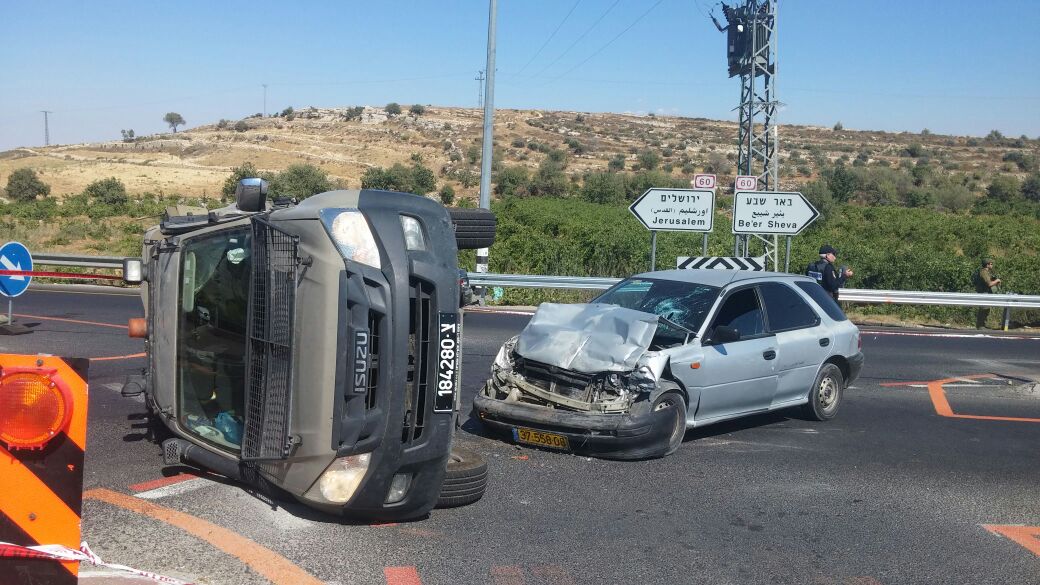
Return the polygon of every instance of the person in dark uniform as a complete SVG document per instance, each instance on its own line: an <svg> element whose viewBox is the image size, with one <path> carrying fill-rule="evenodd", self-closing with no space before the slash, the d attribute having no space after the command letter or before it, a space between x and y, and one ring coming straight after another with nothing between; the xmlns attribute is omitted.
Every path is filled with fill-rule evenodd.
<svg viewBox="0 0 1040 585"><path fill-rule="evenodd" d="M814 278L837 302L840 289L853 274L853 270L845 266L838 268L834 265L838 251L830 245L824 245L819 250L820 259L808 265L806 275Z"/></svg>

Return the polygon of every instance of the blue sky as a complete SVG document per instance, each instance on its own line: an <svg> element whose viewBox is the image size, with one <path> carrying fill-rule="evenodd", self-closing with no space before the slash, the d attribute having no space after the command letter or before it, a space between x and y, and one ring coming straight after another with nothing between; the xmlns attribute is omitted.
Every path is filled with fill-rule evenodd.
<svg viewBox="0 0 1040 585"><path fill-rule="evenodd" d="M139 135L165 130L162 117L167 110L182 113L189 126L242 117L263 109L263 83L268 83L268 113L285 107L375 105L393 102L474 107L477 100L476 72L484 67L488 12L488 0L291 2L243 1L5 1L3 36L0 40L0 149L43 144L42 109L51 110L51 144L118 139L120 129L133 128ZM1031 0L902 0L780 0L778 96L785 103L779 123L832 125L839 120L848 128L982 135L995 128L1010 136L1040 136L1039 4ZM499 0L496 107L590 111L645 112L734 120L739 82L726 76L724 39L706 16L713 4L706 0Z"/></svg>

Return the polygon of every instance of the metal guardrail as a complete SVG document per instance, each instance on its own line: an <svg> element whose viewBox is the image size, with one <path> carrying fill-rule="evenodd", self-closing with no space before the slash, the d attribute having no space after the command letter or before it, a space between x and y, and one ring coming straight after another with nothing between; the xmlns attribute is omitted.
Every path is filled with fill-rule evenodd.
<svg viewBox="0 0 1040 585"><path fill-rule="evenodd" d="M888 304L904 304L981 307L1002 307L1020 309L1040 309L1040 295L991 294L947 292L903 291L888 290L842 289L839 296L842 301L861 303ZM487 273L468 273L471 285L534 288L584 289L601 290L606 289L620 281L620 278L497 274Z"/></svg>
<svg viewBox="0 0 1040 585"><path fill-rule="evenodd" d="M90 256L69 254L51 253L32 253L33 265L86 267L91 268L101 268L122 269L124 257L108 256Z"/></svg>

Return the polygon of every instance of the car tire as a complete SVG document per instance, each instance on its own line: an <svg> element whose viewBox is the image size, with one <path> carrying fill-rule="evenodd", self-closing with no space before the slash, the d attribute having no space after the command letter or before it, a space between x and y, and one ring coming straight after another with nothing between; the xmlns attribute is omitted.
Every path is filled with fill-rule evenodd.
<svg viewBox="0 0 1040 585"><path fill-rule="evenodd" d="M451 508L471 504L481 499L486 490L488 466L481 456L472 450L461 447L454 447L448 459L447 470L437 504L437 508Z"/></svg>
<svg viewBox="0 0 1040 585"><path fill-rule="evenodd" d="M666 448L660 456L662 457L670 455L676 452L681 445L685 436L687 407L685 400L682 394L679 390L675 389L664 392L656 399L651 408L653 412L667 408L675 409L676 417L673 421L673 425Z"/></svg>
<svg viewBox="0 0 1040 585"><path fill-rule="evenodd" d="M497 221L495 215L489 210L477 208L448 208L456 238L457 249L476 249L489 247L494 243Z"/></svg>
<svg viewBox="0 0 1040 585"><path fill-rule="evenodd" d="M809 391L809 401L803 408L803 412L808 419L819 421L824 421L832 419L836 415L843 396L844 378L839 367L831 363L825 363L821 369L813 385Z"/></svg>

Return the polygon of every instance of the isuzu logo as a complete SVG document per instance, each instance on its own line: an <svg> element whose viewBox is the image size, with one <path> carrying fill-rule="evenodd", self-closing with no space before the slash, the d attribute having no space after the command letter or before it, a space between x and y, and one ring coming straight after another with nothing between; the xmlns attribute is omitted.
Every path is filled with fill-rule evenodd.
<svg viewBox="0 0 1040 585"><path fill-rule="evenodd" d="M353 369L353 384L354 392L359 393L366 393L369 379L368 373L370 367L369 344L370 335L368 331L356 331L354 338Z"/></svg>

